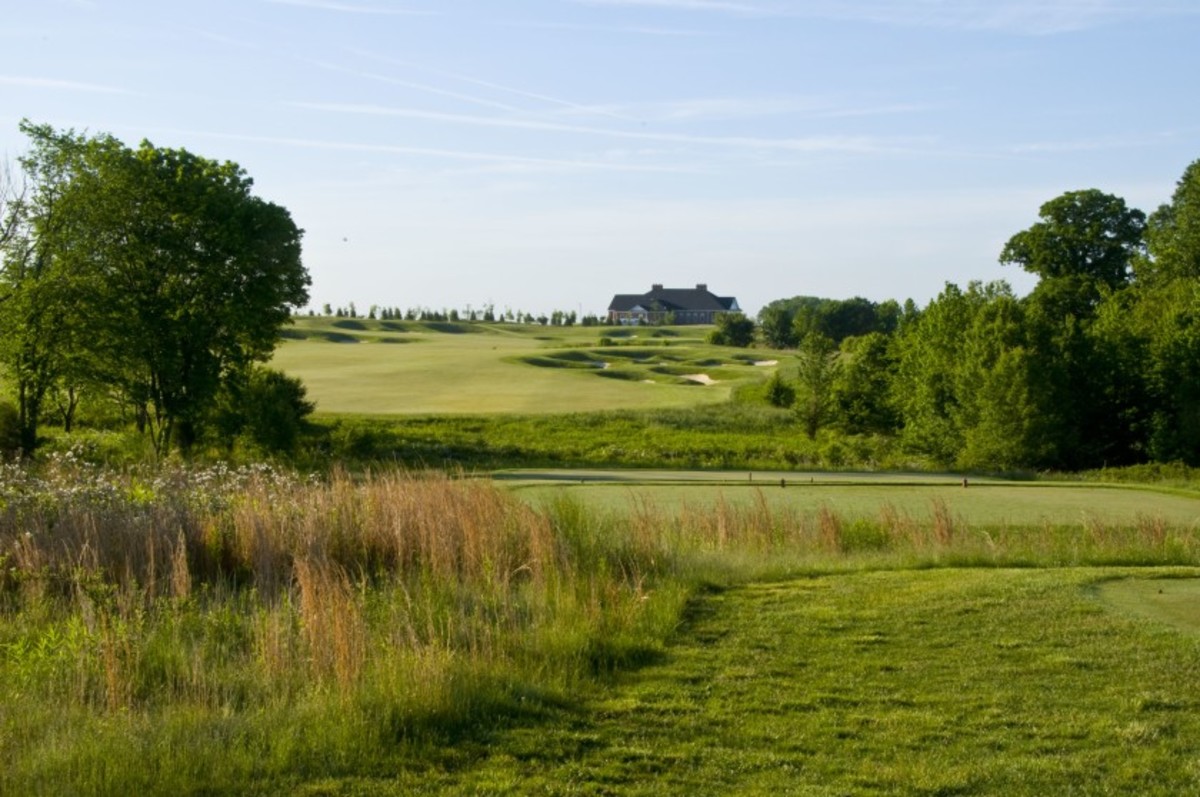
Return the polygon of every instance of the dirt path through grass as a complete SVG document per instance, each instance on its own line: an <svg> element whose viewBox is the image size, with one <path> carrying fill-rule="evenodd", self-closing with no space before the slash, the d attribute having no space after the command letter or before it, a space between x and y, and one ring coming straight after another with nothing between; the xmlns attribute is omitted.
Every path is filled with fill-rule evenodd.
<svg viewBox="0 0 1200 797"><path fill-rule="evenodd" d="M1075 570L944 570L833 575L775 584L750 585L703 596L660 661L621 676L609 689L547 723L506 731L475 751L462 768L406 775L399 793L651 795L782 794L822 795L877 794L1180 794L1200 791L1200 700L1194 688L1200 673L1200 644L1165 626L1112 612L1098 598L1094 586L1121 571Z"/></svg>

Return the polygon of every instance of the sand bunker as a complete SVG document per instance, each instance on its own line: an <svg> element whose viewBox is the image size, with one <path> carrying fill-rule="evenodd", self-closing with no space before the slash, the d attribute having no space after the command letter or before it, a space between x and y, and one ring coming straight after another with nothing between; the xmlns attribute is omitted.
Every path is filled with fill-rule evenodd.
<svg viewBox="0 0 1200 797"><path fill-rule="evenodd" d="M711 385L716 383L716 380L714 380L706 374L692 374L688 375L683 375L682 378L686 379L706 385Z"/></svg>
<svg viewBox="0 0 1200 797"><path fill-rule="evenodd" d="M765 360L763 361L755 361L752 365L760 367L770 366L774 366L778 364L778 360Z"/></svg>

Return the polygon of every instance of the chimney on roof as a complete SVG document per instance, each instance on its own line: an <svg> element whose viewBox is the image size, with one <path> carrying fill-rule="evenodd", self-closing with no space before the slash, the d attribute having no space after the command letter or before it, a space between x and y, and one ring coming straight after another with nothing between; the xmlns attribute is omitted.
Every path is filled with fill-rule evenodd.
<svg viewBox="0 0 1200 797"><path fill-rule="evenodd" d="M652 284L652 291L659 291L663 290L663 285L661 284Z"/></svg>
<svg viewBox="0 0 1200 797"><path fill-rule="evenodd" d="M707 291L708 289L708 285L704 283L700 283L696 285L696 289L702 291Z"/></svg>

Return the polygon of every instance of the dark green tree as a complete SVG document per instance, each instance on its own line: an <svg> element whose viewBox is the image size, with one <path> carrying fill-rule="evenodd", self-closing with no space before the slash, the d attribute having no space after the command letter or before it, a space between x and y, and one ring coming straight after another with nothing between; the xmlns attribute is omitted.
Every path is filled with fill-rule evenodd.
<svg viewBox="0 0 1200 797"><path fill-rule="evenodd" d="M891 350L891 337L879 332L874 332L867 335L848 338L842 345L842 365L833 387L836 419L839 425L849 434L890 434L898 430L899 418L893 406L891 385L896 365Z"/></svg>
<svg viewBox="0 0 1200 797"><path fill-rule="evenodd" d="M930 457L942 465L954 462L965 441L957 421L960 400L955 381L959 362L963 331L971 324L979 291L977 286L965 293L956 285L948 283L938 297L922 310L915 320L903 326L897 340L897 370L892 385L892 400L901 417L902 427L901 438L907 448Z"/></svg>
<svg viewBox="0 0 1200 797"><path fill-rule="evenodd" d="M855 297L844 300L809 297L796 297L772 303L768 308L777 308L788 311L792 319L791 340L801 342L809 333L817 333L829 338L838 345L847 338L877 332L890 333L895 330L900 314L900 306L893 301L878 305L862 297Z"/></svg>
<svg viewBox="0 0 1200 797"><path fill-rule="evenodd" d="M84 142L77 136L48 132L47 140L35 140L33 149L20 160L26 183L20 192L11 191L11 182L0 188L4 204L0 238L0 358L16 399L21 452L27 457L35 451L46 398L62 386L73 392L81 377L81 366L86 363L78 347L91 336L82 328L90 319L81 308L93 289L85 273L56 254L60 243L74 233L70 215L59 204L59 198L72 171L74 159Z"/></svg>
<svg viewBox="0 0 1200 797"><path fill-rule="evenodd" d="M1033 361L1027 348L1024 308L1005 283L984 286L975 304L969 326L962 331L954 383L958 400L954 423L962 433L963 445L954 460L959 467L978 469L1005 470L1044 464L1051 454L1045 414Z"/></svg>
<svg viewBox="0 0 1200 797"><path fill-rule="evenodd" d="M294 452L298 441L307 426L307 418L316 407L308 398L306 389L300 380L269 368L256 365L239 374L232 375L224 383L214 415L213 430L219 434L219 442L229 451L236 440L242 439L261 452L289 454Z"/></svg>
<svg viewBox="0 0 1200 797"><path fill-rule="evenodd" d="M236 164L209 160L180 149L160 149L147 142L132 150L109 136L84 137L26 123L22 127L38 153L63 167L33 218L36 245L47 247L45 258L86 287L89 334L84 344L99 377L122 392L133 405L142 408L160 454L174 442L186 451L195 440L224 378L268 358L293 307L306 303L309 278L300 261L300 232L285 209L253 196L252 182ZM53 236L44 233L54 223Z"/></svg>
<svg viewBox="0 0 1200 797"><path fill-rule="evenodd" d="M796 341L793 328L793 314L785 305L778 303L772 303L761 310L758 317L759 325L764 341L768 346L778 349L791 348L796 345Z"/></svg>
<svg viewBox="0 0 1200 797"><path fill-rule="evenodd" d="M1057 315L1089 316L1103 296L1126 285L1131 277L1131 266L1144 247L1145 215L1140 210L1128 208L1124 199L1093 189L1066 193L1043 204L1039 212L1040 221L1009 239L1001 252L1000 261L1007 265L1017 265L1041 278L1037 291L1043 294L1038 300L1053 307Z"/></svg>
<svg viewBox="0 0 1200 797"><path fill-rule="evenodd" d="M818 333L811 333L801 341L797 355L799 361L798 374L798 388L795 404L795 410L808 438L815 439L818 431L829 419L834 406L834 387L839 371L838 350L832 340Z"/></svg>
<svg viewBox="0 0 1200 797"><path fill-rule="evenodd" d="M708 334L708 342L713 344L745 348L750 346L754 339L755 325L753 320L739 313L723 313L717 316L714 329Z"/></svg>
<svg viewBox="0 0 1200 797"><path fill-rule="evenodd" d="M1171 200L1152 214L1147 232L1147 255L1134 266L1138 278L1133 291L1134 300L1119 317L1119 332L1136 337L1145 389L1145 412L1136 416L1145 423L1145 452L1159 461L1179 460L1194 465L1200 464L1200 160L1190 164L1177 184Z"/></svg>
<svg viewBox="0 0 1200 797"><path fill-rule="evenodd" d="M1164 282L1181 278L1200 279L1200 159L1190 164L1178 182L1170 203L1162 205L1151 215L1146 231L1148 256L1139 262L1136 269L1139 280Z"/></svg>
<svg viewBox="0 0 1200 797"><path fill-rule="evenodd" d="M1135 411L1124 402L1137 391L1124 369L1108 356L1116 340L1110 332L1094 329L1097 316L1130 288L1134 264L1143 262L1146 221L1143 212L1128 207L1122 199L1093 189L1066 193L1042 205L1040 222L1010 238L1000 256L1002 263L1019 265L1041 278L1024 303L1028 362L1034 376L1031 383L1039 409L1045 453L1044 465L1073 469L1128 462L1137 458L1138 443L1129 421Z"/></svg>
<svg viewBox="0 0 1200 797"><path fill-rule="evenodd" d="M796 392L794 387L785 380L777 369L767 381L764 387L764 394L768 403L779 408L787 408L792 406L796 397Z"/></svg>

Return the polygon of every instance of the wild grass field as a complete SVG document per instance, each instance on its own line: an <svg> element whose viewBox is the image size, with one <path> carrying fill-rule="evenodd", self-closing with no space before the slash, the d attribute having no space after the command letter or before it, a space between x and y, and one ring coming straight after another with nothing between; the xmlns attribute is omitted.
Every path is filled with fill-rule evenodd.
<svg viewBox="0 0 1200 797"><path fill-rule="evenodd" d="M589 502L587 485L565 487L528 502L503 482L403 473L308 478L264 467L115 472L63 457L35 471L6 467L0 522L0 794L464 794L1179 794L1200 789L1200 719L1193 687L1200 670L1200 644L1187 607L1200 597L1200 542L1193 525L1156 508L1199 499L1177 495L1093 487L1092 498L1142 494L1147 513L1132 522L1051 521L981 531L988 507L859 515L752 500Z"/></svg>
<svg viewBox="0 0 1200 797"><path fill-rule="evenodd" d="M787 411L724 400L771 371L767 354L709 347L691 330L570 329L301 319L274 363L303 377L323 411L313 473L258 464L100 466L66 449L29 466L0 467L0 794L106 795L711 794L914 795L1175 794L1200 792L1200 626L1200 490L1185 467L1040 479L900 471L905 455L880 440L801 436Z"/></svg>
<svg viewBox="0 0 1200 797"><path fill-rule="evenodd" d="M399 414L453 414L558 413L603 410L688 407L725 401L735 385L761 379L771 367L754 364L776 358L768 352L738 353L703 343L705 328L673 327L669 328L557 327L511 324L389 321L298 317L274 355L273 366L303 379L320 413Z"/></svg>

